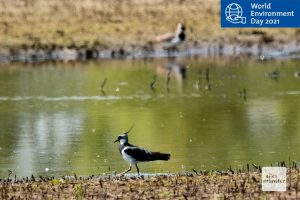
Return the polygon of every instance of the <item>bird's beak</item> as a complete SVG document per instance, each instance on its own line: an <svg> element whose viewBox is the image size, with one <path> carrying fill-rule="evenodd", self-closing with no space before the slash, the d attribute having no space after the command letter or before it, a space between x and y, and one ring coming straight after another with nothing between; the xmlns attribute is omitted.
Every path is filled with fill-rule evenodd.
<svg viewBox="0 0 300 200"><path fill-rule="evenodd" d="M115 143L119 141L119 140L118 139L113 142Z"/></svg>

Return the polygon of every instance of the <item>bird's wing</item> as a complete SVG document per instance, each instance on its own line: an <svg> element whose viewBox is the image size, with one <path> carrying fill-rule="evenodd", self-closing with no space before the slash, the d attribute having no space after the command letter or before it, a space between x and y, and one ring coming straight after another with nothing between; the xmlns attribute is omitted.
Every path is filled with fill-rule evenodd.
<svg viewBox="0 0 300 200"><path fill-rule="evenodd" d="M174 33L168 32L170 33L166 33L162 35L157 36L155 39L157 42L165 42L170 41L175 37Z"/></svg>
<svg viewBox="0 0 300 200"><path fill-rule="evenodd" d="M151 152L139 147L134 146L130 146L125 148L124 149L124 153L128 154L130 156L139 161L148 161L151 156Z"/></svg>
<svg viewBox="0 0 300 200"><path fill-rule="evenodd" d="M136 160L141 162L146 161L164 160L169 160L170 158L170 154L157 152L151 152L139 147L133 146L128 146L124 148L124 153L132 157Z"/></svg>

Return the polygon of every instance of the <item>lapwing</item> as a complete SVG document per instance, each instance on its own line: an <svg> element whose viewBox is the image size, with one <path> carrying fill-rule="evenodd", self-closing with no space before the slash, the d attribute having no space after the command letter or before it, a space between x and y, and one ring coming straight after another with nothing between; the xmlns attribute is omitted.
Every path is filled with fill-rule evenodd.
<svg viewBox="0 0 300 200"><path fill-rule="evenodd" d="M173 33L171 32L160 35L155 38L155 41L158 42L162 43L165 48L167 49L171 49L176 47L180 44L184 42L186 37L185 32L185 27L183 24L179 23L175 32Z"/></svg>
<svg viewBox="0 0 300 200"><path fill-rule="evenodd" d="M137 163L142 162L154 161L158 160L162 160L166 161L170 159L170 154L165 153L155 152L149 151L143 148L136 146L133 145L128 142L128 134L133 127L131 127L130 130L121 135L117 136L119 137L113 142L119 142L119 151L121 154L124 160L128 161L130 165L128 169L123 172L119 174L121 176L125 174L130 171L131 171L132 165L135 165L136 168L139 176L139 169Z"/></svg>

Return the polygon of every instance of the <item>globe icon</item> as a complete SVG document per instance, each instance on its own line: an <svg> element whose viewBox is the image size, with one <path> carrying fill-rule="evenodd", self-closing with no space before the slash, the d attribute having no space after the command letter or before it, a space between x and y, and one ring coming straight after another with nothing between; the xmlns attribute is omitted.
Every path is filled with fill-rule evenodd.
<svg viewBox="0 0 300 200"><path fill-rule="evenodd" d="M242 17L243 13L242 7L238 4L236 3L232 3L228 5L225 10L226 19L231 22L234 23L245 23L245 19L246 18Z"/></svg>
<svg viewBox="0 0 300 200"><path fill-rule="evenodd" d="M229 18L233 19L241 17L243 13L243 11L240 5L235 3L231 3L233 4L230 4L226 7L225 14L227 18Z"/></svg>

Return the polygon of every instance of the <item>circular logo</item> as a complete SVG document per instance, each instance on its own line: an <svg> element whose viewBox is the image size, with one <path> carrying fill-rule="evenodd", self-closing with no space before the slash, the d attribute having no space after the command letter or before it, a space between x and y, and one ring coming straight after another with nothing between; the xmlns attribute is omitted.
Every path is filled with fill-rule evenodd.
<svg viewBox="0 0 300 200"><path fill-rule="evenodd" d="M225 12L226 18L233 19L233 20L239 18L241 18L243 13L243 11L240 5L235 3L230 3L232 4L229 4L226 8Z"/></svg>

